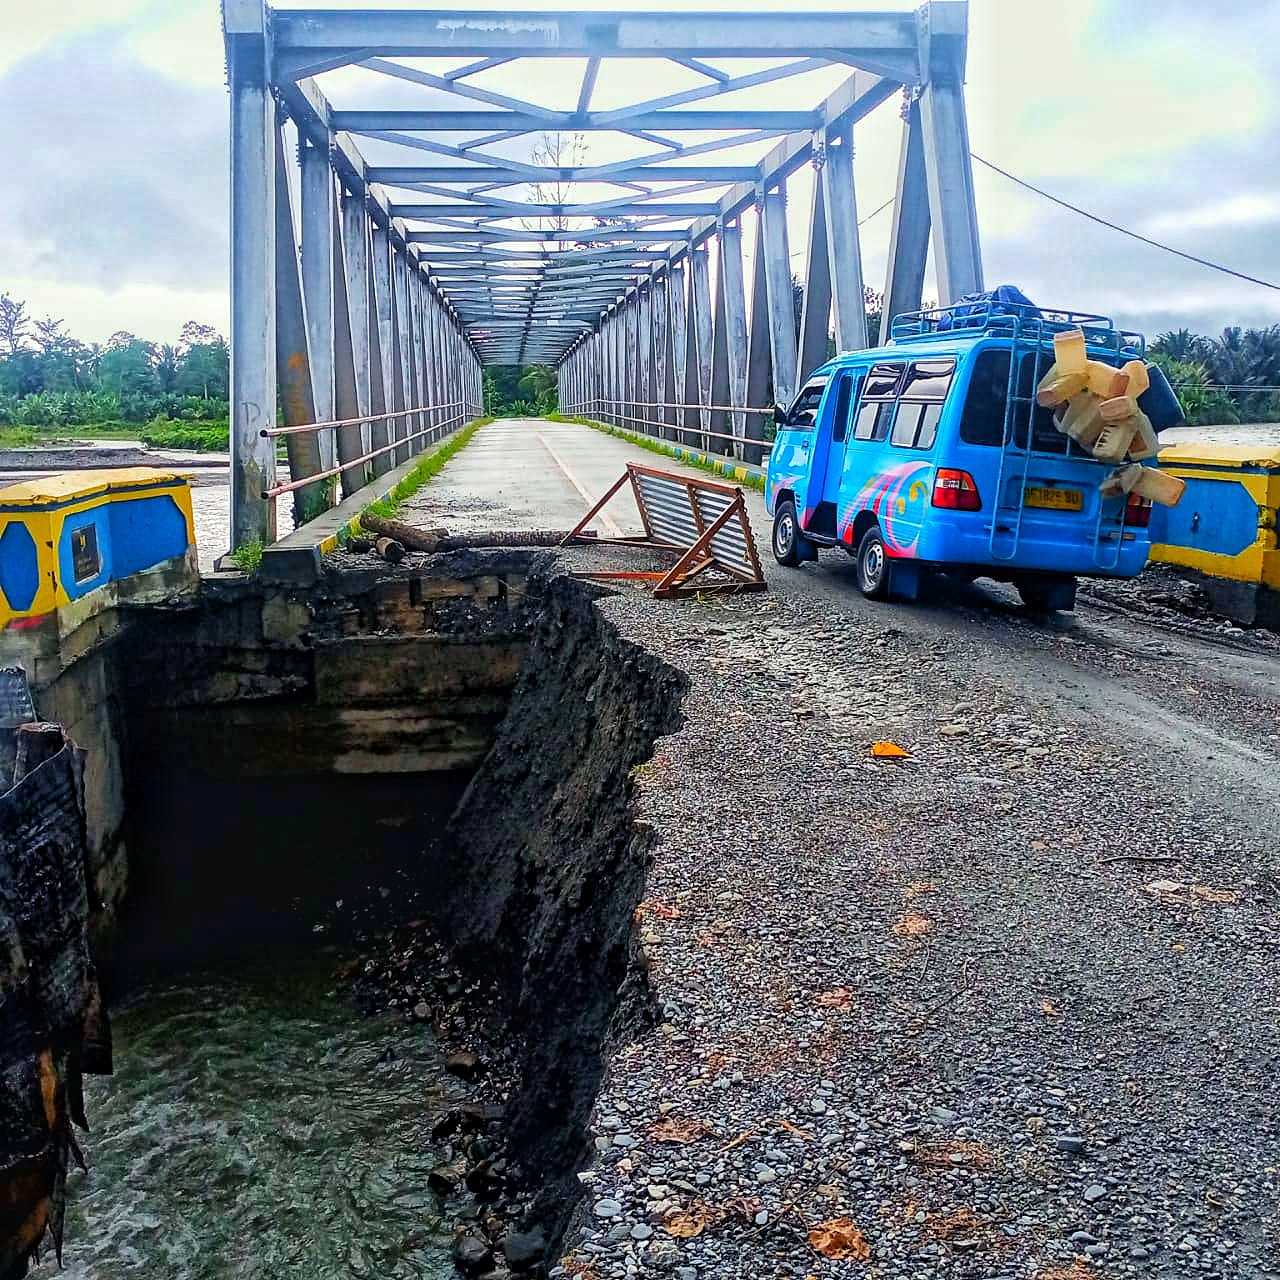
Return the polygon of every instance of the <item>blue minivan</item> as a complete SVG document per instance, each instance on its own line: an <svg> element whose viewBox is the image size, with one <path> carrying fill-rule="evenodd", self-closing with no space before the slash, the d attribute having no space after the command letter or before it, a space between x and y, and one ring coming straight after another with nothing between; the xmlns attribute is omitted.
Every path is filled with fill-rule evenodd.
<svg viewBox="0 0 1280 1280"><path fill-rule="evenodd" d="M856 557L857 584L866 596L916 598L923 569L1013 582L1027 606L1039 610L1073 608L1077 576L1134 577L1148 559L1150 503L1134 494L1104 497L1099 488L1112 470L1055 427L1052 410L1036 405L1036 387L1054 361L1053 334L1082 328L1089 358L1117 366L1145 354L1143 336L1119 330L1105 317L986 299L896 316L887 345L834 357L809 377L793 404L775 414L776 434L767 469L766 505L773 518L772 550L779 563L789 566L817 558L817 547L840 545ZM1176 398L1159 369L1148 365L1151 385L1138 402L1157 430L1182 420Z"/></svg>

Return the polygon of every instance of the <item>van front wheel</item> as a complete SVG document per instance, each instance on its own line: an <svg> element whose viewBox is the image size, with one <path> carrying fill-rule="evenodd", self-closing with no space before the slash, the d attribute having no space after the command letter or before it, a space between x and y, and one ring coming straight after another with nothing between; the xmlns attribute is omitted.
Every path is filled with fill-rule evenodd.
<svg viewBox="0 0 1280 1280"><path fill-rule="evenodd" d="M779 501L775 512L771 542L773 554L778 563L787 567L797 567L803 559L811 558L806 554L807 542L800 533L794 502L789 498L784 498Z"/></svg>
<svg viewBox="0 0 1280 1280"><path fill-rule="evenodd" d="M887 553L879 527L874 525L867 529L859 543L856 555L856 573L858 586L863 595L872 599L886 599L889 593L890 569Z"/></svg>

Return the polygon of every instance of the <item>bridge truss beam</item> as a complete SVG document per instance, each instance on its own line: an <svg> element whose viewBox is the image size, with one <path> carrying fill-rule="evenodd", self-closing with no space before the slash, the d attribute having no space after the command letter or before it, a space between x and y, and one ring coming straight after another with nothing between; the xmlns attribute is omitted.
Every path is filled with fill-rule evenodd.
<svg viewBox="0 0 1280 1280"><path fill-rule="evenodd" d="M766 399L788 399L825 353L829 320L841 348L865 344L866 328L853 170L854 125L888 98L902 95L904 138L886 292L886 316L919 304L930 239L943 303L982 283L962 87L967 15L964 0L931 0L914 13L576 13L378 10L271 10L263 0L222 0L231 99L233 545L275 538L274 498L293 492L297 517L307 518L482 409L482 365L556 364L562 408L752 458L760 457ZM806 163L815 167L801 331L796 330L788 239L787 180ZM565 65L560 101L537 101L537 64L550 57ZM756 224L752 297L747 300L744 228ZM289 481L276 477L276 435L289 445Z"/></svg>

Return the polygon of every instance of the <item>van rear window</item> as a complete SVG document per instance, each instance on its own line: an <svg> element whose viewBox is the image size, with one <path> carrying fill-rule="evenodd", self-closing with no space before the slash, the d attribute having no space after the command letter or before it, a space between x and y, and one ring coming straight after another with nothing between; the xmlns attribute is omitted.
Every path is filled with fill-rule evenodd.
<svg viewBox="0 0 1280 1280"><path fill-rule="evenodd" d="M960 439L967 444L998 446L1002 443L1011 354L1006 350L988 349L980 352L975 362L960 423ZM1071 440L1055 428L1051 410L1036 405L1032 417L1032 449L1037 452L1066 454ZM1021 397L1033 397L1035 388L1035 353L1024 353L1019 356L1018 378L1015 394ZM1026 448L1028 403L1021 401L1014 406L1012 434L1019 448ZM1041 356L1040 375L1048 370L1052 356Z"/></svg>

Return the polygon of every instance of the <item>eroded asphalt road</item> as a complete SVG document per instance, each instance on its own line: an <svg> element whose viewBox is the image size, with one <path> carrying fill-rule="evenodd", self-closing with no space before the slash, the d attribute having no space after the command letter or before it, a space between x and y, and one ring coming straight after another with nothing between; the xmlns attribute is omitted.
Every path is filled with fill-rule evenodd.
<svg viewBox="0 0 1280 1280"><path fill-rule="evenodd" d="M661 742L636 779L638 811L658 837L640 926L662 1025L616 1055L600 1098L581 1221L566 1243L566 1275L609 1277L933 1276L1067 1280L1120 1275L1254 1277L1280 1274L1280 1146L1274 1092L1280 1058L1276 859L1280 836L1280 642L1141 611L1139 593L1111 588L1055 623L1033 620L999 587L941 591L919 606L864 601L842 551L796 571L772 565L761 501L750 507L772 589L764 596L667 604L627 587L600 606L623 633L689 674L685 727ZM588 428L506 421L484 429L420 497L410 518L456 527L565 527L619 475L626 458L667 464ZM901 743L909 760L873 760L875 740ZM584 569L625 553L599 548L571 553Z"/></svg>

